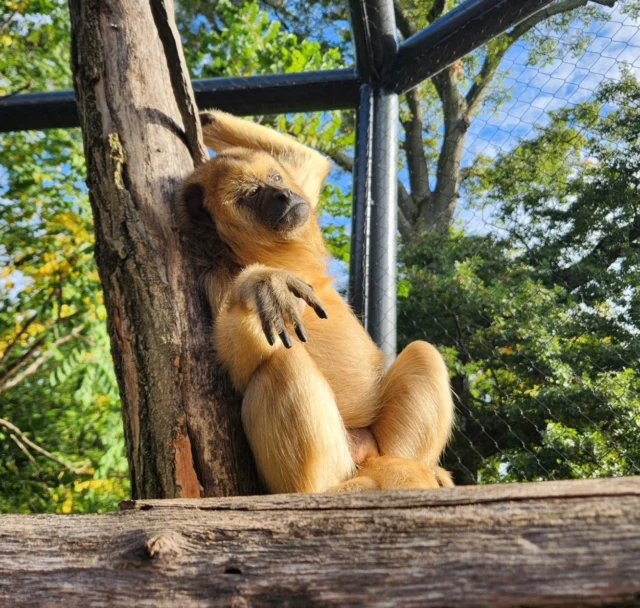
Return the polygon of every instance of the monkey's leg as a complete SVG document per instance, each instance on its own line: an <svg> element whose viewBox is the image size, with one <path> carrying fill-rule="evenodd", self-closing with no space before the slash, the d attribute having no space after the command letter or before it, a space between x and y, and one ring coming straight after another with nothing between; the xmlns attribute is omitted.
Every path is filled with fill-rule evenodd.
<svg viewBox="0 0 640 608"><path fill-rule="evenodd" d="M382 379L381 404L380 413L371 427L382 455L407 458L423 463L445 487L451 485L446 472L436 466L448 439L453 425L453 404L448 373L444 361L435 347L425 342L415 341L404 349Z"/></svg>
<svg viewBox="0 0 640 608"><path fill-rule="evenodd" d="M271 492L321 492L351 476L355 469L345 428L331 388L303 345L307 338L302 322L300 304L304 302L321 318L326 318L326 313L310 286L289 273L259 265L246 267L237 278L217 320L215 331L217 355L228 371L235 387L244 395L242 409L243 425L261 476ZM296 332L297 340L292 339L289 330Z"/></svg>
<svg viewBox="0 0 640 608"><path fill-rule="evenodd" d="M302 344L296 342L290 350L281 348L259 367L253 375L245 392L242 407L243 425L260 474L269 491L273 493L300 492L322 492L353 475L355 467L350 451L346 431L329 385L318 370Z"/></svg>

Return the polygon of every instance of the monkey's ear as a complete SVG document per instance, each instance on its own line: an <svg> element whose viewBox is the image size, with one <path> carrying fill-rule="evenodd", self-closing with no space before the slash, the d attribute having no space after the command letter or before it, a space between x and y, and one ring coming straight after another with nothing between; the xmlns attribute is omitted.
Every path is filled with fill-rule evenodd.
<svg viewBox="0 0 640 608"><path fill-rule="evenodd" d="M193 183L186 186L182 193L183 201L185 209L189 217L194 224L203 225L208 223L212 224L213 221L211 216L204 206L205 191L203 186L197 183Z"/></svg>

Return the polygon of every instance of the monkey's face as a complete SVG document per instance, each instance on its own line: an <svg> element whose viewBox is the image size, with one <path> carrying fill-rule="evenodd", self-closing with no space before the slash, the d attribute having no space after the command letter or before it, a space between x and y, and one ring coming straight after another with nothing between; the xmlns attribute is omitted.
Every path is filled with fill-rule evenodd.
<svg viewBox="0 0 640 608"><path fill-rule="evenodd" d="M233 250L237 247L245 250L250 243L257 246L290 241L303 236L304 228L309 222L312 207L301 194L298 186L279 163L268 154L240 149L234 149L221 154L198 169L189 179L183 191L184 204L193 225L202 230L213 220L220 236Z"/></svg>
<svg viewBox="0 0 640 608"><path fill-rule="evenodd" d="M249 220L259 224L268 230L283 236L287 236L306 223L310 214L310 207L306 200L292 188L292 184L287 184L287 178L281 168L275 167L270 167L265 175L256 175L252 172L244 175L243 179L239 180L236 196L237 215L247 215Z"/></svg>

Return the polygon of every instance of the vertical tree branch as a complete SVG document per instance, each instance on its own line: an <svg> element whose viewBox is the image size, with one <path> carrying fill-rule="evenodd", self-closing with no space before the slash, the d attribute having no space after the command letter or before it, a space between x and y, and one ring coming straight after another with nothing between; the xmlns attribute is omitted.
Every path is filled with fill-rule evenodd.
<svg viewBox="0 0 640 608"><path fill-rule="evenodd" d="M209 157L203 142L201 125L199 120L197 108L184 56L178 44L179 39L173 19L170 19L165 0L151 0L151 8L154 19L164 50L173 91L181 116L193 162L196 167L206 162Z"/></svg>
<svg viewBox="0 0 640 608"><path fill-rule="evenodd" d="M431 194L429 182L429 171L423 138L424 112L420 102L418 89L416 88L407 93L406 97L411 114L410 118L402 123L405 130L406 135L402 145L406 155L411 189L411 194L414 204L408 219L415 221L421 206L426 203Z"/></svg>

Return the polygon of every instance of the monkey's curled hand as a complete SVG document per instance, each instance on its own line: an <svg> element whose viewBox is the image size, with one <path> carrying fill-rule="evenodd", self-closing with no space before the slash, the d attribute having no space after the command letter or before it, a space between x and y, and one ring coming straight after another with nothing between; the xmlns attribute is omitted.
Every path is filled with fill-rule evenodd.
<svg viewBox="0 0 640 608"><path fill-rule="evenodd" d="M285 271L269 269L261 269L253 272L246 277L240 288L240 298L248 309L254 309L259 318L264 333L269 344L273 346L278 335L286 349L293 346L291 337L286 327L286 322L291 323L299 339L303 342L307 342L307 335L303 326L301 312L304 308L304 303L308 304L320 318L327 319L327 313L318 299L313 292L313 287L295 276Z"/></svg>

